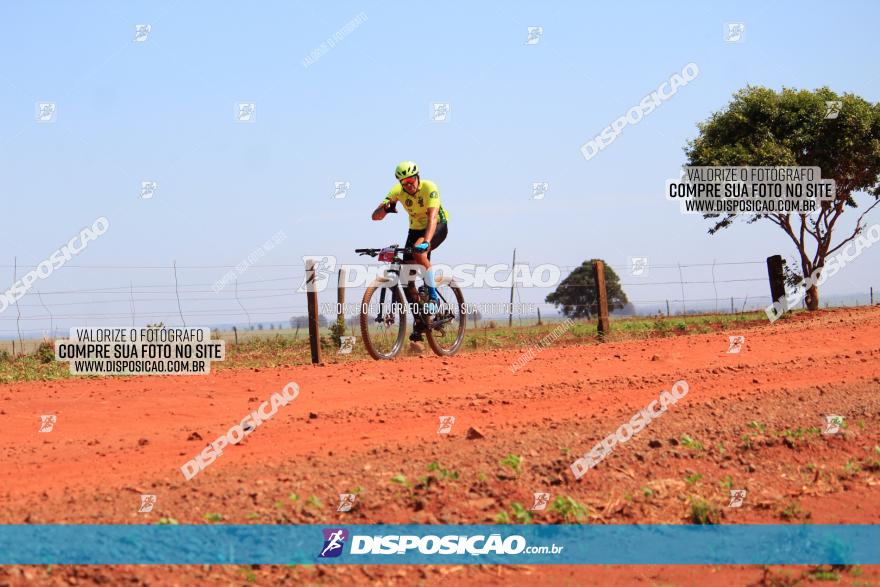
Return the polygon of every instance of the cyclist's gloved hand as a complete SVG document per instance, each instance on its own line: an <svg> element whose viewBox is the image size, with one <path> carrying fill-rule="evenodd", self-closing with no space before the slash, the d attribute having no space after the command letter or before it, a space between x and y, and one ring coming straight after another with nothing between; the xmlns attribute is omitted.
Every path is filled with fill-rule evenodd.
<svg viewBox="0 0 880 587"><path fill-rule="evenodd" d="M419 252L426 252L429 248L431 243L427 242L422 243L414 246L414 250L418 251Z"/></svg>

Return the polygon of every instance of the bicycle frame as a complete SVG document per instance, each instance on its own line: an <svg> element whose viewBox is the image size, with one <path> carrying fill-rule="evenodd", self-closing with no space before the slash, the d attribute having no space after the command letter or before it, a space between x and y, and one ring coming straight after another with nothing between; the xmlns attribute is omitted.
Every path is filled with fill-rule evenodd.
<svg viewBox="0 0 880 587"><path fill-rule="evenodd" d="M401 289L409 307L408 310L413 317L414 321L426 327L428 326L425 319L426 314L420 311L421 305L421 300L413 280L405 284L400 283L400 266L402 263L402 259L396 257L385 271L385 275L393 275L397 279L393 279ZM440 319L435 321L430 325L435 328L446 324L451 319ZM380 314L382 305L389 288L383 288L380 292ZM442 292L437 292L442 304L448 303Z"/></svg>

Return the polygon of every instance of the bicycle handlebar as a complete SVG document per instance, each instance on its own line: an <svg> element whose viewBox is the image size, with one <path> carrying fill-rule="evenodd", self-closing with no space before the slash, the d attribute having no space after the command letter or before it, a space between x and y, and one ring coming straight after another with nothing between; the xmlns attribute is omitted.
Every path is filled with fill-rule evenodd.
<svg viewBox="0 0 880 587"><path fill-rule="evenodd" d="M355 249L354 252L360 255L368 255L372 257L376 257L382 249L376 248L362 248L360 249ZM415 252L413 247L400 247L394 246L395 254L400 253L408 254L412 254Z"/></svg>

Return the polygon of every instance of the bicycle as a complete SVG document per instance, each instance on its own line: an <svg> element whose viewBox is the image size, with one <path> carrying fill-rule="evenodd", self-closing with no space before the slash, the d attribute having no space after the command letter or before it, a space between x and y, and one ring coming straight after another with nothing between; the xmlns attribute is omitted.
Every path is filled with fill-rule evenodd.
<svg viewBox="0 0 880 587"><path fill-rule="evenodd" d="M424 333L433 352L440 356L452 356L458 351L463 340L467 321L464 298L460 288L448 278L436 285L440 302L433 312L425 311L428 300L427 290L423 285L417 289L411 280L403 289L399 282L402 254L413 254L413 247L400 247L395 244L381 249L355 249L356 254L377 257L380 262L390 264L384 276L377 278L365 291L360 311L360 324L364 345L370 355L377 360L393 359L400 351L406 338L407 308L412 310L415 329ZM448 299L455 299L451 304Z"/></svg>

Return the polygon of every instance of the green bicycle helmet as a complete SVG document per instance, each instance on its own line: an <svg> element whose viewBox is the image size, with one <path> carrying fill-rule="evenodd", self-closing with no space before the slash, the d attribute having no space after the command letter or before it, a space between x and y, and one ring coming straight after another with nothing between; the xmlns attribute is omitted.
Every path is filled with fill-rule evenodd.
<svg viewBox="0 0 880 587"><path fill-rule="evenodd" d="M419 174L419 169L416 163L412 161L404 161L397 165L395 171L395 175L398 180L402 180Z"/></svg>

